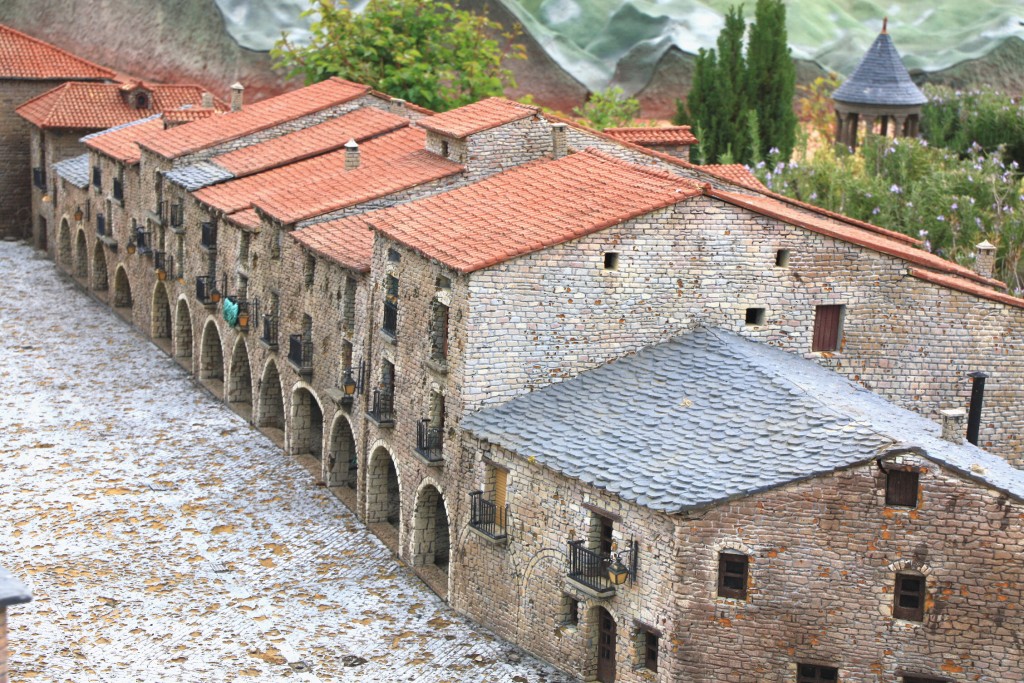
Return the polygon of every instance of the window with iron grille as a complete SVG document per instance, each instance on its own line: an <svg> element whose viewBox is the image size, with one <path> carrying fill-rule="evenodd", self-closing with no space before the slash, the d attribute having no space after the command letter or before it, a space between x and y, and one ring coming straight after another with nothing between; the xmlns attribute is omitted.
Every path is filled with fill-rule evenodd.
<svg viewBox="0 0 1024 683"><path fill-rule="evenodd" d="M926 580L923 575L907 573L896 573L895 582L893 616L895 618L913 621L923 621L926 587Z"/></svg>
<svg viewBox="0 0 1024 683"><path fill-rule="evenodd" d="M835 683L839 680L838 669L834 667L806 664L798 664L798 670L797 683Z"/></svg>
<svg viewBox="0 0 1024 683"><path fill-rule="evenodd" d="M886 474L886 493L885 502L887 506L906 507L916 507L918 502L919 472L915 471L895 470L888 470Z"/></svg>
<svg viewBox="0 0 1024 683"><path fill-rule="evenodd" d="M818 305L816 309L812 345L812 352L833 352L839 350L841 339L841 330L845 309L845 305Z"/></svg>
<svg viewBox="0 0 1024 683"><path fill-rule="evenodd" d="M749 565L749 556L734 552L720 552L719 557L718 586L718 597L746 600L747 592Z"/></svg>
<svg viewBox="0 0 1024 683"><path fill-rule="evenodd" d="M639 666L644 669L654 672L658 672L658 661L659 635L652 630L643 626L638 627L636 649L640 659Z"/></svg>
<svg viewBox="0 0 1024 683"><path fill-rule="evenodd" d="M396 277L388 275L385 282L385 296L382 327L384 331L393 337L397 336L398 301L399 295L399 283Z"/></svg>

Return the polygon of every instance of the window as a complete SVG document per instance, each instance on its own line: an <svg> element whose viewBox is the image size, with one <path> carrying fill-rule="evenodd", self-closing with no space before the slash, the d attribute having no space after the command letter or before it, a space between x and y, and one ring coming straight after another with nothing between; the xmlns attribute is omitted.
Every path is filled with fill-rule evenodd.
<svg viewBox="0 0 1024 683"><path fill-rule="evenodd" d="M797 683L833 683L838 681L838 669L833 667L805 664L798 664L798 670Z"/></svg>
<svg viewBox="0 0 1024 683"><path fill-rule="evenodd" d="M820 305L816 307L812 346L812 351L819 352L830 352L839 350L841 338L841 328L845 305Z"/></svg>
<svg viewBox="0 0 1024 683"><path fill-rule="evenodd" d="M925 577L919 574L897 573L895 581L893 616L895 618L913 621L923 621L926 583Z"/></svg>
<svg viewBox="0 0 1024 683"><path fill-rule="evenodd" d="M351 331L354 327L355 312L356 302L355 303L357 285L356 280L351 277L346 277L343 301L343 324L345 329Z"/></svg>
<svg viewBox="0 0 1024 683"><path fill-rule="evenodd" d="M885 502L887 506L908 507L916 507L918 502L919 473L916 471L888 470L886 474L886 491Z"/></svg>
<svg viewBox="0 0 1024 683"><path fill-rule="evenodd" d="M640 667L654 672L658 672L658 660L659 634L647 627L639 626L637 634L637 652L640 658L639 665Z"/></svg>
<svg viewBox="0 0 1024 683"><path fill-rule="evenodd" d="M602 555L606 555L610 554L613 541L613 533L614 521L610 518L596 512L592 512L589 540L589 549Z"/></svg>
<svg viewBox="0 0 1024 683"><path fill-rule="evenodd" d="M579 601L570 595L563 594L562 606L563 608L563 625L577 627L579 623Z"/></svg>
<svg viewBox="0 0 1024 683"><path fill-rule="evenodd" d="M431 353L431 358L436 361L443 361L447 359L448 351L449 325L449 307L436 301L434 301L432 309L432 315L430 327Z"/></svg>
<svg viewBox="0 0 1024 683"><path fill-rule="evenodd" d="M342 341L341 364L342 374L343 376L345 371L351 371L352 367L353 351L353 344L347 340Z"/></svg>
<svg viewBox="0 0 1024 683"><path fill-rule="evenodd" d="M718 596L721 597L745 600L747 596L749 560L748 556L734 552L720 552L719 557L718 588Z"/></svg>
<svg viewBox="0 0 1024 683"><path fill-rule="evenodd" d="M385 281L385 296L382 328L388 334L395 338L397 331L398 303L399 285L398 280L395 276L388 275Z"/></svg>
<svg viewBox="0 0 1024 683"><path fill-rule="evenodd" d="M92 183L95 189L98 191L102 188L102 174L100 166L94 166L92 169Z"/></svg>
<svg viewBox="0 0 1024 683"><path fill-rule="evenodd" d="M751 308L746 308L745 324L749 326L756 326L763 325L765 321L765 309L755 307Z"/></svg>
<svg viewBox="0 0 1024 683"><path fill-rule="evenodd" d="M606 252L604 255L604 270L615 270L618 268L619 260L619 252Z"/></svg>
<svg viewBox="0 0 1024 683"><path fill-rule="evenodd" d="M244 300L247 298L248 280L246 276L239 274L237 277L237 295L238 299Z"/></svg>
<svg viewBox="0 0 1024 683"><path fill-rule="evenodd" d="M775 262L775 266L780 268L789 266L790 251L787 249L779 249L776 253Z"/></svg>
<svg viewBox="0 0 1024 683"><path fill-rule="evenodd" d="M305 286L310 288L313 284L315 279L315 274L316 260L314 255L310 253L305 254L304 275Z"/></svg>
<svg viewBox="0 0 1024 683"><path fill-rule="evenodd" d="M239 254L239 265L244 268L248 264L251 239L251 233L244 231L240 231Z"/></svg>
<svg viewBox="0 0 1024 683"><path fill-rule="evenodd" d="M441 275L436 280L436 285L438 289L443 290L451 290L451 281L448 277Z"/></svg>
<svg viewBox="0 0 1024 683"><path fill-rule="evenodd" d="M441 156L448 158L450 153L449 144L448 140L441 140Z"/></svg>
<svg viewBox="0 0 1024 683"><path fill-rule="evenodd" d="M391 247L388 251L387 257L389 262L396 262L394 263L400 262L401 258L400 253L396 250Z"/></svg>
<svg viewBox="0 0 1024 683"><path fill-rule="evenodd" d="M184 234L178 234L176 240L176 258L175 262L177 271L176 274L177 277L184 277L184 263L185 259L184 252Z"/></svg>

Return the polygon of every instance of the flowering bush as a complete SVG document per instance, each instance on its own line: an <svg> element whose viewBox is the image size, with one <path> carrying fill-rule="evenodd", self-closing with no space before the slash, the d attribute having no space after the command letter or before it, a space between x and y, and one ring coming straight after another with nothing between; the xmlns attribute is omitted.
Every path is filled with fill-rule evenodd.
<svg viewBox="0 0 1024 683"><path fill-rule="evenodd" d="M994 154L999 147L1003 147L1003 158L1006 163L1013 161L1024 165L1024 105L1020 100L990 89L962 91L939 86L925 85L925 92L929 99L922 109L921 118L921 134L932 146L940 146L964 155L971 146L977 144L989 154Z"/></svg>

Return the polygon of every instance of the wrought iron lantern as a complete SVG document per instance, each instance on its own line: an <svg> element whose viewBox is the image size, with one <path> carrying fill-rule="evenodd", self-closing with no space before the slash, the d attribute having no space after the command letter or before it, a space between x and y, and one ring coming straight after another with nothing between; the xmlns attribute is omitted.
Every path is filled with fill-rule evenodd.
<svg viewBox="0 0 1024 683"><path fill-rule="evenodd" d="M611 549L608 568L609 581L616 586L624 584L630 576L630 570L622 561L621 555L630 551L617 552L617 543L613 543Z"/></svg>
<svg viewBox="0 0 1024 683"><path fill-rule="evenodd" d="M354 395L357 389L357 384L352 376L351 368L346 368L344 377L341 385L344 395L342 399L342 404L346 406L352 405Z"/></svg>
<svg viewBox="0 0 1024 683"><path fill-rule="evenodd" d="M73 215L75 222L81 222L84 216L84 214L81 208L77 208Z"/></svg>

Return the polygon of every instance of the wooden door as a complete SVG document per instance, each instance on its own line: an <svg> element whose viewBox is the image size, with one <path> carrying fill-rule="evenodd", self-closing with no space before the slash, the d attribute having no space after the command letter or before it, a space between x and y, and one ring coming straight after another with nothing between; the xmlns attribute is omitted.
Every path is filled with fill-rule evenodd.
<svg viewBox="0 0 1024 683"><path fill-rule="evenodd" d="M616 625L614 619L608 611L603 608L598 607L598 624L599 628L597 680L603 683L614 683L616 671L615 658L616 634Z"/></svg>

